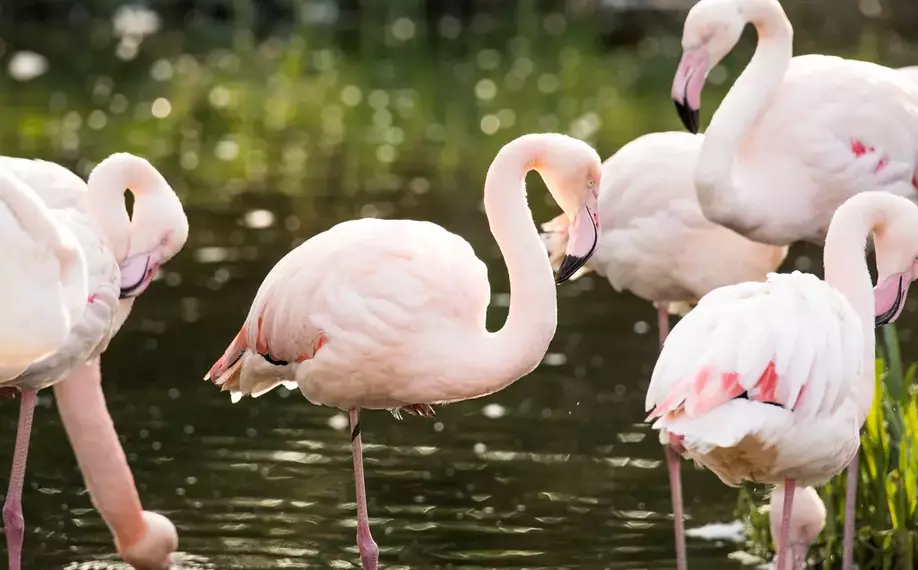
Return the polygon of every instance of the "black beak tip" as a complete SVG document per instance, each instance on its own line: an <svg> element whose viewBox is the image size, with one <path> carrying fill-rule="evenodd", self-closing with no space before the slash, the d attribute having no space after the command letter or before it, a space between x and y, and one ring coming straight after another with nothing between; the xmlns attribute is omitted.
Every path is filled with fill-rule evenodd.
<svg viewBox="0 0 918 570"><path fill-rule="evenodd" d="M699 110L692 109L686 104L674 99L674 103L678 114L683 124L687 130L693 134L697 134L699 129Z"/></svg>
<svg viewBox="0 0 918 570"><path fill-rule="evenodd" d="M558 286L570 279L587 261L589 257L582 257L567 255L565 255L555 275L555 282Z"/></svg>

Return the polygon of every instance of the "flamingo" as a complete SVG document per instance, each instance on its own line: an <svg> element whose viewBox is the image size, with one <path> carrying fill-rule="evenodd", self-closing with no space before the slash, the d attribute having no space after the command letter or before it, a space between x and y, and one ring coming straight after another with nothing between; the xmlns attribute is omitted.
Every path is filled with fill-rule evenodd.
<svg viewBox="0 0 918 570"><path fill-rule="evenodd" d="M915 172L918 155L918 84L904 72L875 64L823 55L792 56L793 29L778 0L701 0L687 13L682 36L683 53L672 87L672 96L684 124L691 132L698 132L701 95L707 73L735 47L747 22L755 27L759 40L754 56L715 112L706 131L694 177L702 210L707 218L758 242L786 245L800 240L821 244L834 210L850 196L864 191L883 190L914 200L918 183Z"/></svg>
<svg viewBox="0 0 918 570"><path fill-rule="evenodd" d="M672 87L672 96L682 121L690 131L697 132L702 89L708 72L736 45L747 22L755 26L759 39L755 54L710 121L694 175L701 209L707 218L758 242L786 245L799 240L822 244L833 212L849 197L864 191L886 191L915 201L918 196L918 84L909 68L897 70L871 63L821 55L792 56L793 29L778 0L700 0L688 13L683 28L683 53ZM843 570L851 570L853 563L853 540L858 456L854 456L848 472L844 533ZM860 409L861 426L870 409Z"/></svg>
<svg viewBox="0 0 918 570"><path fill-rule="evenodd" d="M433 418L435 405L482 397L500 391L537 367L555 333L557 318L556 284L567 280L593 254L600 225L596 199L601 178L601 162L595 151L585 142L559 134L528 134L502 147L487 172L483 201L491 230L507 263L512 299L506 324L497 332L487 332L484 321L491 294L485 267L465 240L435 224L417 221L365 219L343 222L309 239L278 262L261 285L240 332L205 377L230 392L236 402L244 393L256 397L285 382L295 384L310 403L340 408L349 412L357 502L357 542L363 570L377 570L379 550L370 533L364 484L359 417L360 409L389 409L397 418L401 412ZM571 238L555 280L526 201L524 177L529 170L539 171L553 197L571 219Z"/></svg>
<svg viewBox="0 0 918 570"><path fill-rule="evenodd" d="M3 319L0 329L0 378L10 378L19 375L31 364L52 354L63 345L71 328L81 318L88 293L86 274L86 260L73 233L66 227L56 224L52 213L31 189L16 178L0 170L0 232L5 247L0 248L0 264L4 272L0 291Z"/></svg>
<svg viewBox="0 0 918 570"><path fill-rule="evenodd" d="M50 209L56 222L68 229L75 235L86 261L86 278L91 295L84 297L82 313L59 350L31 365L21 374L0 380L0 386L9 396L17 391L21 394L20 416L9 488L3 510L10 570L19 570L24 529L21 507L21 496L33 413L38 389L65 381L80 366L98 357L128 316L135 298L147 288L159 266L177 253L187 239L188 225L180 201L158 171L143 158L119 152L102 161L92 172L87 183L62 166L45 161L0 157L0 166L8 177L33 190ZM64 400L59 403L71 441L92 436L107 437L104 421L109 416L97 417L86 434L75 435L73 426L88 424L80 420L79 408L99 410L97 404L102 392L91 387L86 393L63 389L58 391ZM139 542L146 553L157 549L147 547L147 543L171 545L178 541L171 523L151 516L145 519L143 532L133 529L126 535L133 543L118 543L119 550L132 555ZM117 458L110 456L101 465L78 456L85 478L91 479L117 462ZM132 219L128 216L123 197L126 187L136 194ZM138 567L167 568L167 561L160 560L156 563ZM74 445L78 454L93 451L86 446ZM101 441L100 446L114 453L110 444ZM129 497L124 497L123 509L130 508ZM112 472L108 477L115 479L120 475Z"/></svg>
<svg viewBox="0 0 918 570"><path fill-rule="evenodd" d="M797 487L794 492L792 513L789 520L788 537L788 548L791 559L790 566L792 570L804 570L806 566L806 558L810 547L816 540L826 525L826 510L823 502L813 487ZM771 494L769 519L772 539L776 552L780 550L780 527L783 516L783 512L785 488L779 484L773 490ZM777 566L777 556L774 562Z"/></svg>
<svg viewBox="0 0 918 570"><path fill-rule="evenodd" d="M616 291L627 290L656 305L660 347L668 334L670 314L684 315L702 296L719 287L746 281L762 281L781 264L788 248L756 243L706 219L700 210L692 176L704 136L680 132L665 132L645 135L630 142L604 162L598 205L601 218L606 220L595 253L573 279L592 269L607 279ZM685 541L678 454L664 445L670 478L675 526L677 569L686 568ZM562 215L543 225L543 237L552 263L560 263L567 244L568 216Z"/></svg>
<svg viewBox="0 0 918 570"><path fill-rule="evenodd" d="M858 450L862 410L872 405L873 389L874 326L894 321L901 312L910 283L918 274L918 207L908 200L883 191L855 195L838 208L828 231L824 250L825 282L808 273L771 274L765 283L745 283L719 288L704 296L695 308L674 327L661 352L647 390L646 407L662 441L713 472L727 485L734 486L745 480L785 486L777 570L786 570L787 533L796 483L804 486L821 485L848 465ZM877 288L872 290L864 254L868 235L873 234L879 277Z"/></svg>

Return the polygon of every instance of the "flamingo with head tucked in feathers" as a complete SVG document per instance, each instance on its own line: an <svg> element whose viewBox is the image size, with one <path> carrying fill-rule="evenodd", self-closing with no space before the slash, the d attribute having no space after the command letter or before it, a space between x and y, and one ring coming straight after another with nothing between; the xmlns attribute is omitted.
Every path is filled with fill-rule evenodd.
<svg viewBox="0 0 918 570"><path fill-rule="evenodd" d="M910 283L918 276L918 205L885 191L857 194L838 208L828 231L824 253L825 281L803 273L771 274L765 283L745 283L716 289L704 297L694 309L674 327L661 352L647 391L646 406L662 441L716 474L724 483L735 486L744 481L785 485L782 527L779 535L778 570L787 569L788 525L796 485L820 485L841 471L857 453L863 410L871 407L874 390L874 325L894 321L902 310ZM873 234L879 277L877 288L873 290L865 258L866 239Z"/></svg>
<svg viewBox="0 0 918 570"><path fill-rule="evenodd" d="M98 367L98 357L129 314L135 297L145 290L156 274L157 268L180 250L188 236L188 224L180 201L162 176L144 159L123 153L110 156L94 168L87 183L60 165L43 161L0 156L0 168L6 176L0 180L31 190L43 200L57 224L74 234L85 259L85 278L90 295L83 293L82 306L61 348L28 366L22 373L0 379L0 386L8 395L21 394L20 415L10 483L3 510L10 570L19 570L24 532L21 499L29 440L37 390L55 384L59 409L93 499L115 533L117 546L124 559L141 569L158 570L166 569L178 539L172 523L158 513L142 513L124 456L105 407L101 387L82 366ZM135 194L133 217L129 217L123 200L126 188Z"/></svg>
<svg viewBox="0 0 918 570"><path fill-rule="evenodd" d="M465 240L430 222L364 219L341 223L303 243L278 262L260 287L242 329L206 377L238 397L245 394L258 396L285 382L293 382L310 402L349 411L357 501L357 541L364 570L377 570L379 550L370 533L364 485L359 416L360 409L385 409L432 417L434 405L481 397L499 391L535 369L545 354L557 326L556 282L565 281L592 256L600 226L596 204L601 175L600 158L587 143L560 134L531 134L515 139L500 150L487 173L483 200L490 227L507 264L512 298L506 323L497 333L485 329L486 310L491 296L486 267ZM552 195L570 219L570 238L555 280L527 204L523 177L529 170L538 170Z"/></svg>
<svg viewBox="0 0 918 570"><path fill-rule="evenodd" d="M790 570L805 570L807 562L808 551L825 527L826 521L826 510L825 505L813 487L796 487L794 492L793 505L788 525L786 556L790 557L788 564ZM783 518L784 497L785 491L784 486L779 484L773 490L770 497L770 509L769 518L772 541L776 552L781 551L780 538L781 522ZM773 564L777 566L777 554Z"/></svg>

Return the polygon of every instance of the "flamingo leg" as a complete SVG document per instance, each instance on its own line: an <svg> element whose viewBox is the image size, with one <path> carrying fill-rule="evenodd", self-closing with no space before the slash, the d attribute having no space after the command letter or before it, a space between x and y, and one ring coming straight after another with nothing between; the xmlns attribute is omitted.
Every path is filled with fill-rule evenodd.
<svg viewBox="0 0 918 570"><path fill-rule="evenodd" d="M789 570L787 561L788 551L787 545L789 540L789 532L792 508L795 492L795 481L792 479L785 479L785 493L783 503L783 508L780 532L779 546L777 556L777 565L776 570Z"/></svg>
<svg viewBox="0 0 918 570"><path fill-rule="evenodd" d="M854 455L848 467L846 491L845 512L843 532L843 547L842 570L853 570L853 557L854 535L855 512L856 492L858 481L858 468L859 452Z"/></svg>
<svg viewBox="0 0 918 570"><path fill-rule="evenodd" d="M665 304L660 303L657 307L658 319L658 326L659 338L661 349L668 335L669 329L669 315Z"/></svg>
<svg viewBox="0 0 918 570"><path fill-rule="evenodd" d="M377 570L378 564L378 547L371 536L366 499L359 420L359 409L351 409L349 413L356 493L357 511L357 542L363 570Z"/></svg>
<svg viewBox="0 0 918 570"><path fill-rule="evenodd" d="M665 452L668 468L674 519L675 547L676 550L677 570L686 570L687 566L684 521L682 498L680 470L680 457L670 445L664 445Z"/></svg>
<svg viewBox="0 0 918 570"><path fill-rule="evenodd" d="M9 570L21 570L21 554L24 536L24 520L21 505L21 501L30 436L37 393L35 390L22 390L21 395L20 410L14 454L8 490L3 508L3 519L8 551Z"/></svg>

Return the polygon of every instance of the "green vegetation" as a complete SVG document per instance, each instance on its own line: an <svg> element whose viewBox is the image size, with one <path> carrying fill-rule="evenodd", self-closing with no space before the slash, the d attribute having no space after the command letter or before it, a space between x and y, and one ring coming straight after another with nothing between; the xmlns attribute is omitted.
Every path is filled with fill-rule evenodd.
<svg viewBox="0 0 918 570"><path fill-rule="evenodd" d="M901 360L897 334L893 325L882 328L881 354L876 363L876 382L874 404L862 432L857 500L855 562L863 570L911 570L918 559L918 486L918 391L914 385L917 364L912 363L906 370ZM840 565L846 476L843 472L819 491L827 507L827 524L819 541L809 552L816 567L833 568ZM752 554L769 559L773 556L767 508L760 506L767 502L762 494L743 489L737 510L747 527L747 547Z"/></svg>

